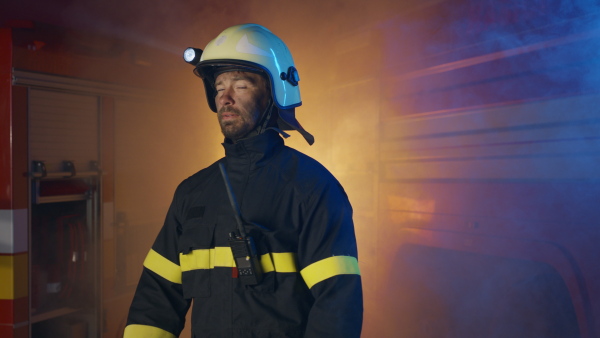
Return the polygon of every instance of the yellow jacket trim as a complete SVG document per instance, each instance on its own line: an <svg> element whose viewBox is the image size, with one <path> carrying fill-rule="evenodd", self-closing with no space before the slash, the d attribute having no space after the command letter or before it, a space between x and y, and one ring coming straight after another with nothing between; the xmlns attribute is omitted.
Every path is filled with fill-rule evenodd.
<svg viewBox="0 0 600 338"><path fill-rule="evenodd" d="M196 249L186 254L180 253L180 263L182 272L200 269L211 269L215 267L232 267L234 264L232 253L230 247L215 247L217 248L205 249Z"/></svg>
<svg viewBox="0 0 600 338"><path fill-rule="evenodd" d="M285 273L290 273L298 271L296 263L296 255L293 253L272 253L261 256L261 264L264 272L275 271ZM272 267L268 265L271 263Z"/></svg>
<svg viewBox="0 0 600 338"><path fill-rule="evenodd" d="M300 271L301 274L306 283L309 288L322 281L334 276L346 274L353 274L360 275L357 258L350 256L334 256L315 262Z"/></svg>
<svg viewBox="0 0 600 338"><path fill-rule="evenodd" d="M126 326L124 333L124 338L137 338L141 337L148 338L176 338L176 336L171 333L156 327L144 325L134 324Z"/></svg>
<svg viewBox="0 0 600 338"><path fill-rule="evenodd" d="M180 260L181 268L182 272L200 269L211 269L215 267L234 267L235 263L233 257L230 247L217 247L209 249L197 249L186 254L180 253ZM264 273L273 271L280 272L297 272L296 258L294 253L268 253L261 256L260 261Z"/></svg>
<svg viewBox="0 0 600 338"><path fill-rule="evenodd" d="M143 264L147 268L152 271L169 281L173 283L182 284L182 271L180 266L172 262L161 255L155 251L151 249L148 254Z"/></svg>

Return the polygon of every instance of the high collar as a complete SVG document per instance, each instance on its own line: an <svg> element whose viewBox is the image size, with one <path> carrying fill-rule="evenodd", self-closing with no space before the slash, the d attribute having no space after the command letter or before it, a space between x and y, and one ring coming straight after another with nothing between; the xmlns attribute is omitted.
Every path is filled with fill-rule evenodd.
<svg viewBox="0 0 600 338"><path fill-rule="evenodd" d="M228 165L231 169L245 167L249 166L249 169L262 166L271 158L280 151L284 144L283 140L275 130L268 130L261 134L240 140L235 143L224 142L222 144L225 150L225 157Z"/></svg>

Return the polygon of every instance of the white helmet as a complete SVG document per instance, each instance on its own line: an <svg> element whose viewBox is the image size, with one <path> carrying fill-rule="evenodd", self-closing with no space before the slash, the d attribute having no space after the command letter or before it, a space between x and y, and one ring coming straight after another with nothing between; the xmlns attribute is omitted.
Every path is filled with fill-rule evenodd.
<svg viewBox="0 0 600 338"><path fill-rule="evenodd" d="M283 41L263 26L256 24L243 24L227 28L214 39L208 43L204 50L189 48L183 53L185 61L196 66L194 73L203 79L208 103L212 111L216 112L214 80L216 75L225 71L236 70L257 72L265 75L270 84L272 99L279 112L278 127L285 130L298 130L311 145L315 139L303 129L295 117L294 108L302 104L298 85L299 77L291 53Z"/></svg>

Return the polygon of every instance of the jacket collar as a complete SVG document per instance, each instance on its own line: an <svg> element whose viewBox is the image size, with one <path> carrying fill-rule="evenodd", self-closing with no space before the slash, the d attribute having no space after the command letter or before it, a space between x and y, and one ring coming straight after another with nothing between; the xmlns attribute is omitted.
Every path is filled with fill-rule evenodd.
<svg viewBox="0 0 600 338"><path fill-rule="evenodd" d="M261 134L237 141L236 143L232 143L227 140L222 144L225 150L225 157L228 165L232 170L234 167L245 166L250 166L250 168L254 168L256 166L261 166L281 150L284 145L283 139L280 137L278 132L274 130L268 130Z"/></svg>

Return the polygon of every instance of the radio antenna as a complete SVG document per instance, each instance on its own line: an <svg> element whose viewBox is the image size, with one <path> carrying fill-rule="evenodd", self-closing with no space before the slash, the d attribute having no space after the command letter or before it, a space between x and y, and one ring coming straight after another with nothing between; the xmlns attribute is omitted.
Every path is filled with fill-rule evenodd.
<svg viewBox="0 0 600 338"><path fill-rule="evenodd" d="M235 220L236 218L237 228L241 236L245 238L246 234L241 216L241 211L237 203L227 174L224 166L223 162L219 162L219 166L226 188L230 203L234 212Z"/></svg>

